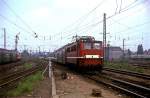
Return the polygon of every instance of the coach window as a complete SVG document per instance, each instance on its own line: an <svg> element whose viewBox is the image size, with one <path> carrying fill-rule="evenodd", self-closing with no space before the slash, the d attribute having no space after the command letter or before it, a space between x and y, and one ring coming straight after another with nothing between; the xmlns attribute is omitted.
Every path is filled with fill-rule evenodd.
<svg viewBox="0 0 150 98"><path fill-rule="evenodd" d="M76 51L76 45L74 45L74 51Z"/></svg>
<svg viewBox="0 0 150 98"><path fill-rule="evenodd" d="M68 46L67 51L68 52L70 52L70 48Z"/></svg>
<svg viewBox="0 0 150 98"><path fill-rule="evenodd" d="M73 46L71 47L71 51L74 51Z"/></svg>
<svg viewBox="0 0 150 98"><path fill-rule="evenodd" d="M71 51L76 51L76 45L75 45L71 47Z"/></svg>
<svg viewBox="0 0 150 98"><path fill-rule="evenodd" d="M57 52L57 57L58 59L59 55Z"/></svg>

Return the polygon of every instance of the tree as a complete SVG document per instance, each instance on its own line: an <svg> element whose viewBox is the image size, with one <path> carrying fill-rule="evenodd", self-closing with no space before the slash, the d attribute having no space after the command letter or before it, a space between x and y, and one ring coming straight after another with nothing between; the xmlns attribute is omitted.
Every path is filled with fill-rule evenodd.
<svg viewBox="0 0 150 98"><path fill-rule="evenodd" d="M143 48L142 44L139 44L137 48L137 55L138 55L141 54L139 55L143 54Z"/></svg>

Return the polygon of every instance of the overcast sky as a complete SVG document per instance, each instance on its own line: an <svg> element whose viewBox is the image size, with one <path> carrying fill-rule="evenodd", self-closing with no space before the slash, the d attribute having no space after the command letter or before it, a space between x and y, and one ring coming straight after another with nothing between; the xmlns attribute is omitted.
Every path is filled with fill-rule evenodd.
<svg viewBox="0 0 150 98"><path fill-rule="evenodd" d="M103 24L102 19L103 21L103 13L106 13L107 21L107 42L109 42L111 46L118 46L122 47L122 41L125 37L125 48L128 49L128 48L134 51L137 49L137 44L143 44L144 49L150 49L150 43L149 41L150 37L150 33L149 29L150 25L150 0L0 0L0 41L0 47L3 48L3 29L1 28L6 28L7 38L7 49L14 49L15 41L15 35L20 32L19 36L19 40L18 49L21 50L25 49L34 50L34 51L40 48L41 50L52 51L72 41L72 36L78 35L81 36L94 36L98 40L102 40ZM38 38L35 38L34 31L38 36Z"/></svg>

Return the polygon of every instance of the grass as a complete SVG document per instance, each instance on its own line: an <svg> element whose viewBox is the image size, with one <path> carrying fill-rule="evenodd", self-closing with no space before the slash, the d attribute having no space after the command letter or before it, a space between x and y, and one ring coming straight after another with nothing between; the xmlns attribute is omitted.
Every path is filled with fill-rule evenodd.
<svg viewBox="0 0 150 98"><path fill-rule="evenodd" d="M28 63L26 63L24 64L25 68L32 68L32 64Z"/></svg>
<svg viewBox="0 0 150 98"><path fill-rule="evenodd" d="M39 81L43 79L42 74L42 73L43 72L39 71L33 75L27 77L20 82L19 83L16 88L12 90L7 92L7 96L17 96L21 95L25 93L30 93L33 89L39 82Z"/></svg>
<svg viewBox="0 0 150 98"><path fill-rule="evenodd" d="M127 70L141 73L144 73L144 68L142 68L130 65L128 63L122 62L114 62L116 63L112 62L105 62L105 67L114 68L114 69Z"/></svg>

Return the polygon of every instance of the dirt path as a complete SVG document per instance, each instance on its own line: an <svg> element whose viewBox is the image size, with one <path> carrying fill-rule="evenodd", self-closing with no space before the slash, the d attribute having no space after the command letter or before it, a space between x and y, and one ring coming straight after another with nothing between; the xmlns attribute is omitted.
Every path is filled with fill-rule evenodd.
<svg viewBox="0 0 150 98"><path fill-rule="evenodd" d="M60 98L125 98L124 96L112 90L94 82L94 81L84 78L81 76L68 70L67 68L61 67L56 65L57 67L56 66L54 70L55 78L56 82L57 94L59 97ZM93 89L97 89L100 90L102 96L100 97L96 97L92 96L92 91ZM67 79L62 79L61 75L63 72L67 72Z"/></svg>

